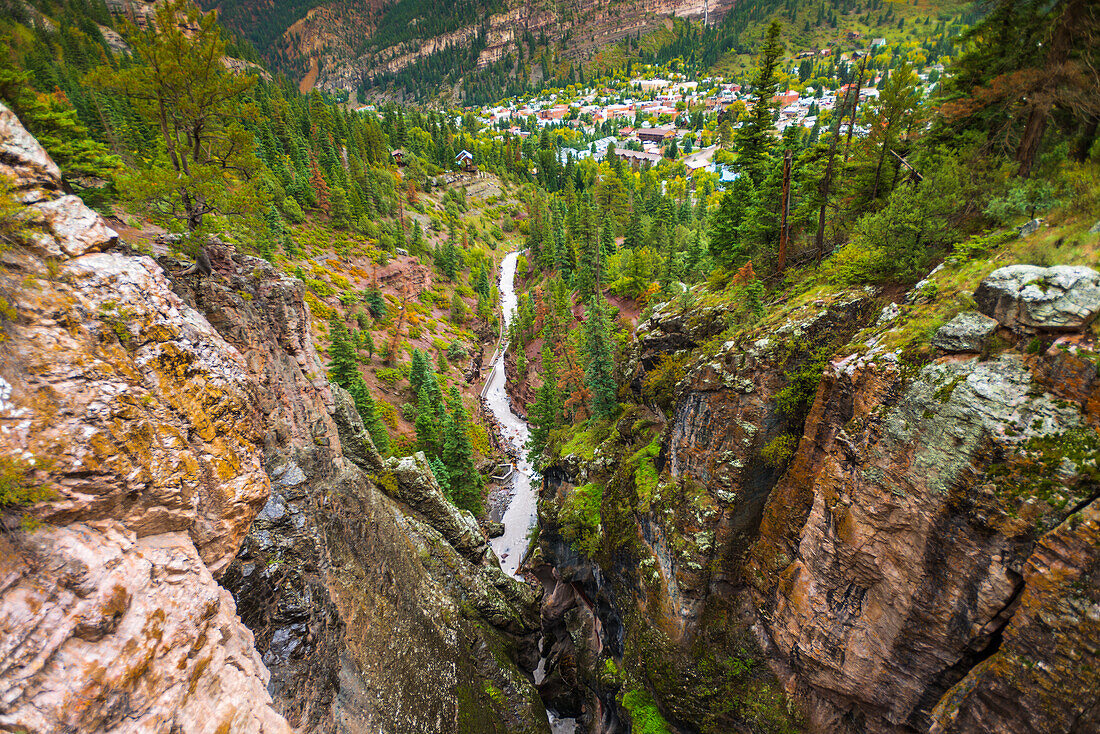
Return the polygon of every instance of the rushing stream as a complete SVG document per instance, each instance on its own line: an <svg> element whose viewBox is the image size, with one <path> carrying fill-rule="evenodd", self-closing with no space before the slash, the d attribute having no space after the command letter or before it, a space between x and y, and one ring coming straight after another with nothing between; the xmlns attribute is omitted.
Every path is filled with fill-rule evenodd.
<svg viewBox="0 0 1100 734"><path fill-rule="evenodd" d="M504 363L506 349L502 349L497 356L484 395L488 408L498 421L505 439L517 450L521 458L517 461L511 478L512 496L502 520L505 528L504 534L492 541L492 548L500 559L503 570L510 575L515 575L528 544L528 533L537 521L537 492L534 485L535 472L526 457L526 445L529 435L527 422L512 412L505 386L506 379ZM505 334L515 314L518 300L513 284L519 254L514 252L506 255L501 265L500 290L504 329Z"/></svg>
<svg viewBox="0 0 1100 734"><path fill-rule="evenodd" d="M488 408L499 423L504 437L517 451L521 458L516 462L510 481L512 491L510 500L503 516L504 534L490 542L499 559L505 573L515 575L528 545L528 534L537 522L537 475L527 458L526 445L529 435L527 422L512 412L510 400L505 389L506 379L504 361L506 349L501 349L493 365L491 374L483 394ZM518 302L514 286L518 254L514 252L506 255L502 262L499 287L504 330L506 334L514 316ZM554 734L573 734L575 727L574 719L560 719L550 714L549 719ZM537 683L541 683L545 660L541 660L535 674Z"/></svg>

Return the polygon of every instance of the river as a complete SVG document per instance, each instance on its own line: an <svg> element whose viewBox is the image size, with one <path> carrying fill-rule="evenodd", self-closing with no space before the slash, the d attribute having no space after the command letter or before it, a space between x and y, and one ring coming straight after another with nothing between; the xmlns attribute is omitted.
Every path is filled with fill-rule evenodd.
<svg viewBox="0 0 1100 734"><path fill-rule="evenodd" d="M504 533L490 542L499 559L505 573L515 576L528 545L528 535L537 522L537 474L528 460L526 446L529 436L528 423L512 411L510 400L505 389L506 376L504 363L506 347L502 348L497 355L484 394L487 406L501 426L503 438L515 448L521 458L516 462L511 479L511 497L502 518ZM519 253L513 252L506 255L501 264L499 287L503 320L503 330L506 335L519 303L514 284ZM573 734L575 727L574 719L560 719L549 713L549 720L553 734ZM535 675L537 683L541 683L545 660L541 660Z"/></svg>
<svg viewBox="0 0 1100 734"><path fill-rule="evenodd" d="M484 397L488 407L501 426L504 437L518 452L521 458L517 461L511 481L511 498L502 519L505 531L503 535L492 540L492 547L499 558L504 572L515 575L528 544L528 534L537 522L537 492L535 488L535 472L527 458L526 444L530 435L527 422L512 412L510 400L505 389L506 378L504 364L506 349L502 349L496 358ZM514 283L518 254L513 252L506 255L502 262L499 288L505 335L514 317L518 301Z"/></svg>

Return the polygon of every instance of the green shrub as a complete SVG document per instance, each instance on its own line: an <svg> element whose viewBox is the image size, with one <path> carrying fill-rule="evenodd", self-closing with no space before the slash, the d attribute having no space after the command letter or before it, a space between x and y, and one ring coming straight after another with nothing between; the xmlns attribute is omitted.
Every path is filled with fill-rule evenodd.
<svg viewBox="0 0 1100 734"><path fill-rule="evenodd" d="M376 413L385 425L391 430L397 431L398 419L397 412L393 405L383 400L377 400L375 407Z"/></svg>
<svg viewBox="0 0 1100 734"><path fill-rule="evenodd" d="M376 371L376 375L379 380L385 383L392 388L401 380L402 376L399 370L392 368L381 368Z"/></svg>
<svg viewBox="0 0 1100 734"><path fill-rule="evenodd" d="M55 494L48 486L34 479L32 475L37 467L29 462L24 460L7 457L0 457L0 509L26 506L53 498Z"/></svg>
<svg viewBox="0 0 1100 734"><path fill-rule="evenodd" d="M834 352L830 347L823 347L818 350L800 366L784 373L789 383L776 394L777 411L793 421L800 422L809 410L825 367Z"/></svg>
<svg viewBox="0 0 1100 734"><path fill-rule="evenodd" d="M602 538L601 515L601 506L603 495L603 486L593 483L588 483L572 490L562 504L558 517L563 537L572 542L573 546L587 557L592 558L598 553Z"/></svg>
<svg viewBox="0 0 1100 734"><path fill-rule="evenodd" d="M684 377L686 373L684 365L687 359L687 354L678 357L671 355L662 355L656 366L647 373L642 382L642 396L644 401L655 403L666 411L671 409L674 396L674 388Z"/></svg>
<svg viewBox="0 0 1100 734"><path fill-rule="evenodd" d="M791 434L781 434L770 441L760 450L760 455L765 464L773 468L780 469L785 467L797 448L798 444L798 438Z"/></svg>

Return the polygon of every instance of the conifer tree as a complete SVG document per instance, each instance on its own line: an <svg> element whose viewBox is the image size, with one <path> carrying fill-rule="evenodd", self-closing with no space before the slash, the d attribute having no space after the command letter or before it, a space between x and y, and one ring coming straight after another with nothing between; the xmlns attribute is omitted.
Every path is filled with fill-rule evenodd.
<svg viewBox="0 0 1100 734"><path fill-rule="evenodd" d="M450 397L450 411L443 420L444 442L442 460L451 484L451 497L456 506L468 510L476 515L482 512L482 498L483 480L474 467L473 458L473 450L469 437L469 415L462 404L457 388L452 387Z"/></svg>
<svg viewBox="0 0 1100 734"><path fill-rule="evenodd" d="M597 295L590 303L586 310L585 335L585 344L588 360L586 373L589 389L592 395L592 414L609 420L618 411L617 390L613 375L613 364L611 340L605 307L602 296Z"/></svg>
<svg viewBox="0 0 1100 734"><path fill-rule="evenodd" d="M442 451L442 443L440 434L442 406L433 402L433 397L427 383L418 391L417 412L414 427L416 432L418 447L430 457L438 457Z"/></svg>
<svg viewBox="0 0 1100 734"><path fill-rule="evenodd" d="M767 30L754 82L754 95L753 106L744 122L735 135L735 142L738 153L736 165L741 172L750 176L756 184L764 178L766 164L772 145L774 98L778 87L778 64L784 50L780 37L781 27L777 21L773 21Z"/></svg>
<svg viewBox="0 0 1100 734"><path fill-rule="evenodd" d="M334 228L344 230L348 229L350 225L351 211L349 205L347 193L343 187L336 186L331 189L330 209L331 213L331 222Z"/></svg>
<svg viewBox="0 0 1100 734"><path fill-rule="evenodd" d="M189 233L201 229L208 214L248 216L263 211L259 201L257 170L260 166L252 136L242 125L249 108L242 96L257 82L253 75L236 74L210 59L222 59L226 46L214 13L204 14L183 0L172 0L158 7L143 29L127 24L124 31L133 55L143 63L129 63L115 68L104 66L93 77L98 84L125 97L160 134L164 156L150 167L126 173L125 191L134 201L140 202L163 224L182 224Z"/></svg>
<svg viewBox="0 0 1100 734"><path fill-rule="evenodd" d="M546 447L551 432L560 425L560 398L556 365L553 354L549 344L544 344L542 354L542 383L536 394L536 400L529 413L530 433L528 448L532 462L536 463Z"/></svg>
<svg viewBox="0 0 1100 734"><path fill-rule="evenodd" d="M419 348L413 350L411 358L411 362L409 378L410 384L414 392L419 395L427 380L430 367L424 354Z"/></svg>
<svg viewBox="0 0 1100 734"><path fill-rule="evenodd" d="M739 267L748 256L748 250L740 240L739 229L744 218L746 207L753 197L753 188L747 176L740 176L722 196L718 209L714 214L710 225L708 249L710 253L718 263L730 268Z"/></svg>
<svg viewBox="0 0 1100 734"><path fill-rule="evenodd" d="M333 381L351 394L361 418L376 447L381 454L386 455L390 451L388 434L377 414L375 403L358 369L355 353L355 347L342 320L338 315L334 315L330 322L330 335L331 339L329 373Z"/></svg>
<svg viewBox="0 0 1100 734"><path fill-rule="evenodd" d="M443 493L448 499L452 499L452 490L448 473L446 468L440 459L435 456L428 456L428 463Z"/></svg>

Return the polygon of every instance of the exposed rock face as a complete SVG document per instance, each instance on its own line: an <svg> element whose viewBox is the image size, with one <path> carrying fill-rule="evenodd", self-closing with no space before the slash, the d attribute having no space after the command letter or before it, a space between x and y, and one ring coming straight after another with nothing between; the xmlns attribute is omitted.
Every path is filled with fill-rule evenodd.
<svg viewBox="0 0 1100 734"><path fill-rule="evenodd" d="M1100 390L1093 337L1081 329L1091 321L1095 273L1085 268L1048 269L1016 266L985 281L976 297L986 315L965 314L941 329L920 365L890 346L901 310L863 331L847 351L834 348L870 322L869 302L838 296L769 326L692 357L667 417L633 407L588 458L569 455L545 474L542 557L557 569L575 569L578 555L554 520L568 522L576 494L593 481L603 487L600 548L588 573L607 604L596 620L622 619L622 663L632 676L625 683L595 675L609 656L618 662L607 628L586 644L583 623L566 624L576 648L556 673L611 700L622 685L647 689L668 721L691 731L758 731L776 727L773 686L708 677L708 670L752 670L752 660L767 659L807 731L849 734L937 732L1095 732L1100 694L1096 657L1100 647L1100 480ZM639 329L633 366L636 387L664 350L689 349L707 339L702 315L658 312ZM565 625L563 610L581 607L556 580L544 603L544 626ZM640 447L651 438L660 442L652 466L660 474L652 491L635 475ZM804 425L777 408L816 384ZM989 335L1002 325L1016 329L1021 342L990 355ZM1056 341L1036 356L1032 334L1074 330ZM788 454L780 450L784 436L796 437ZM722 690L727 708L718 707L712 691ZM1033 277L1047 285L1032 299ZM819 363L824 374L806 372Z"/></svg>
<svg viewBox="0 0 1100 734"><path fill-rule="evenodd" d="M1057 266L1046 268L1029 265L1013 265L994 271L981 283L974 296L982 313L992 317L1003 325L1018 331L1069 331L1078 330L1089 324L1100 311L1100 274L1090 268L1078 266Z"/></svg>
<svg viewBox="0 0 1100 734"><path fill-rule="evenodd" d="M7 109L0 106L0 174L9 177L35 228L28 243L0 252L0 292L15 312L4 324L0 350L0 454L27 483L45 483L53 498L29 510L44 526L32 531L14 530L0 539L0 727L17 731L290 731L265 690L268 675L252 644L252 635L237 619L233 600L213 579L229 564L270 489L259 445L259 414L253 407L256 388L239 353L223 341L204 319L175 296L159 267L149 258L97 251L112 246L117 236L74 197L61 196L59 170ZM3 523L17 529L22 509L5 508Z"/></svg>
<svg viewBox="0 0 1100 734"><path fill-rule="evenodd" d="M718 732L779 730L796 725L751 633L751 620L740 601L740 559L751 543L769 493L782 468L761 459L761 449L788 434L797 418L777 411L776 397L790 381L787 375L817 361L816 354L855 332L875 311L870 294L854 291L811 305L778 329L721 343L695 358L680 383L660 388L674 394L667 422L653 411L634 411L622 417L588 460L570 455L546 471L540 508L541 550L548 593L543 606L543 629L553 641L546 686L586 692L578 702L552 689L561 707L572 704L593 732L624 732L629 718L618 699L624 687L648 689L668 721L690 731ZM722 309L686 311L667 303L640 325L628 368L637 377L630 383L640 390L643 375L666 355L686 355L724 330L728 322ZM561 524L579 487L593 483L603 486L601 533L604 541L592 561L577 551ZM643 492L635 478L644 461L651 461L656 486ZM655 440L662 447L651 459L639 458ZM621 665L635 678L625 681L610 672Z"/></svg>
<svg viewBox="0 0 1100 734"><path fill-rule="evenodd" d="M0 578L5 588L0 607L0 630L3 634L4 693L0 703L0 728L31 732L81 731L290 732L284 719L273 710L265 686L268 675L253 646L252 634L239 622L231 596L216 583L186 534L170 532L139 537L122 525L110 520L47 528L11 541L0 536Z"/></svg>
<svg viewBox="0 0 1100 734"><path fill-rule="evenodd" d="M502 12L487 14L477 22L439 35L415 38L393 45L382 45L363 55L362 37L371 35L378 22L381 2L351 4L325 3L313 8L284 32L283 42L294 54L319 59L320 75L318 85L325 89L350 91L357 88L365 76L399 71L447 48L468 48L481 36L484 44L478 55L477 67L482 69L517 51L526 32L537 38L543 34L552 39L571 38L564 53L570 58L582 58L604 46L659 28L671 16L701 20L706 6L711 24L717 23L734 4L728 0L635 0L617 2L606 0L582 0L564 8L540 3L510 2L502 5ZM224 17L247 24L252 17L241 17L239 11Z"/></svg>
<svg viewBox="0 0 1100 734"><path fill-rule="evenodd" d="M222 582L232 593L271 674L270 690L278 708L300 732L545 732L549 726L529 673L537 664L537 601L533 589L504 575L472 517L447 503L422 457L381 460L347 393L326 383L323 364L311 345L302 282L280 276L269 264L216 243L207 247L215 275L180 278L175 287L184 299L204 311L215 328L240 351L262 388L257 398L272 493Z"/></svg>
<svg viewBox="0 0 1100 734"><path fill-rule="evenodd" d="M938 329L931 342L934 346L946 352L957 353L980 353L999 325L996 320L976 312L965 312L960 314L943 326Z"/></svg>
<svg viewBox="0 0 1100 734"><path fill-rule="evenodd" d="M28 245L0 252L0 294L5 298L0 357L0 456L28 487L45 482L54 496L29 508L40 529L18 531L23 508L4 508L0 560L0 728L18 731L290 732L287 718L301 732L548 732L546 717L529 673L536 665L537 601L533 589L504 575L472 519L447 504L422 457L382 462L346 393L330 386L310 339L310 317L301 282L281 276L270 264L211 243L212 275L171 276L149 258L111 249L115 236L79 202L63 202L56 166L2 107L2 171L34 213L36 229Z"/></svg>
<svg viewBox="0 0 1100 734"><path fill-rule="evenodd" d="M67 259L108 248L117 242L117 236L96 213L87 208L77 196L63 194L60 170L40 145L23 127L15 115L0 104L0 174L13 182L17 199L28 207L23 216L35 226L26 245L29 251L41 257Z"/></svg>
<svg viewBox="0 0 1100 734"><path fill-rule="evenodd" d="M858 709L868 731L927 730L929 709L966 669L992 650L1023 589L1023 570L1035 539L1037 522L1059 523L1066 511L1011 498L987 476L988 462L1015 455L1029 440L1062 435L1082 422L1077 408L1033 387L1033 376L1020 356L1006 355L991 361L955 361L929 366L905 386L896 367L850 366L827 378L794 464L772 494L749 569L771 637L802 681L842 710ZM863 407L882 406L870 414Z"/></svg>

